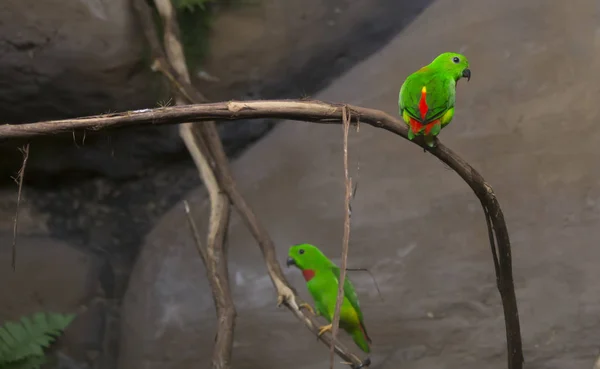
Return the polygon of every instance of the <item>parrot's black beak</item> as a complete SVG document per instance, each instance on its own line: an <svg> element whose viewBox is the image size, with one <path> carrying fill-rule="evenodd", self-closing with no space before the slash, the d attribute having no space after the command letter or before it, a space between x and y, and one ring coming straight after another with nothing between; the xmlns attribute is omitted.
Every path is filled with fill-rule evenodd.
<svg viewBox="0 0 600 369"><path fill-rule="evenodd" d="M296 265L296 263L294 259L290 257L288 257L286 263L287 267L289 267L293 265Z"/></svg>
<svg viewBox="0 0 600 369"><path fill-rule="evenodd" d="M467 78L468 81L470 81L471 73L470 69L466 68L468 69L464 69L462 73L462 77Z"/></svg>

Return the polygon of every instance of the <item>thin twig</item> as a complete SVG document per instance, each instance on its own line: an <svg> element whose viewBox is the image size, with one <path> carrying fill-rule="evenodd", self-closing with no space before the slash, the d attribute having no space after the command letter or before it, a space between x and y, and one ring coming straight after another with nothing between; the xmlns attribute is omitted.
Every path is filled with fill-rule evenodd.
<svg viewBox="0 0 600 369"><path fill-rule="evenodd" d="M348 137L350 122L349 112L347 108L343 107L342 113L343 121L343 155L344 177L345 196L344 207L344 231L342 243L342 249L340 279L338 282L338 289L335 308L333 317L332 338L336 339L339 327L340 311L341 306L344 296L344 284L346 276L347 260L349 246L350 228L350 203L352 195L352 182L349 176L348 161ZM334 361L334 351L331 346L330 355L330 368L333 369Z"/></svg>
<svg viewBox="0 0 600 369"><path fill-rule="evenodd" d="M370 270L366 268L346 268L346 271L363 271L368 273L373 281L373 283L375 286L381 301L384 301L384 299L381 293L378 283L376 279Z"/></svg>
<svg viewBox="0 0 600 369"><path fill-rule="evenodd" d="M47 121L20 125L0 124L0 141L12 138L23 138L67 132L84 129L95 130L110 128L119 128L144 125L173 124L189 121L240 120L264 118L285 119L327 124L342 124L342 105L325 103L321 101L291 100L260 100L258 101L234 101L163 108L56 121ZM438 140L437 146L433 148L427 147L419 135L412 143L424 148L457 173L470 187L488 211L496 240L500 272L498 288L502 301L506 326L508 369L522 369L523 357L519 317L512 272L512 260L509 235L503 213L492 188L478 172L462 158ZM303 317L302 313L297 314L293 307L295 303L294 293L285 280L279 266L269 238L263 234L264 227L250 224L256 217L245 214L242 218L259 242L267 263L270 275L281 299L289 302L292 310L297 317ZM378 110L355 106L345 105L351 112L354 120L377 127L407 138L407 129L402 121L388 114ZM230 188L222 185L241 215L246 210L235 193L235 185L229 183ZM220 174L219 182L222 184L224 177Z"/></svg>
<svg viewBox="0 0 600 369"><path fill-rule="evenodd" d="M183 201L185 211L193 238L196 245L197 250L205 266L207 265L207 258L208 258L206 250L203 246L201 237L198 229L195 222L192 217L190 208L187 199Z"/></svg>
<svg viewBox="0 0 600 369"><path fill-rule="evenodd" d="M12 257L11 265L14 272L16 270L16 248L18 229L18 221L20 208L20 204L22 196L22 190L25 172L26 167L29 155L30 144L28 142L24 147L20 149L23 155L22 165L18 173L17 180L18 184L18 188L17 201L14 220L13 227Z"/></svg>

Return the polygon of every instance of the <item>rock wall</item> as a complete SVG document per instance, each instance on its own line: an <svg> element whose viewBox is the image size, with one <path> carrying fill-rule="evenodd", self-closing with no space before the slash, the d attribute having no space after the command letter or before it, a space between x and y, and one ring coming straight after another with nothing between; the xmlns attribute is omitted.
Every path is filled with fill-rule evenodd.
<svg viewBox="0 0 600 369"><path fill-rule="evenodd" d="M3 123L19 123L105 113L154 106L165 92L165 83L148 68L148 59L144 54L144 40L128 0L103 1L91 0L43 1L32 8L32 2L17 0L6 0L0 6L0 115ZM29 180L46 182L49 176L65 172L82 171L88 175L97 173L119 178L140 170L149 160L143 157L172 152L181 145L172 141L176 136L174 127L116 134L65 135L58 137L34 139L32 143ZM15 148L20 142L1 142L0 147L0 170L14 172L19 168L20 156ZM1 181L5 183L7 178L2 176Z"/></svg>

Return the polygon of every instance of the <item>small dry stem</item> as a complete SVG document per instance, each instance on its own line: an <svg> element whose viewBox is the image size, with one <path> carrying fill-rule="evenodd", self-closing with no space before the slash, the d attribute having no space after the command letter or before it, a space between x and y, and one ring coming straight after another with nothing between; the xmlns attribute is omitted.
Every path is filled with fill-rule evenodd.
<svg viewBox="0 0 600 369"><path fill-rule="evenodd" d="M16 271L16 263L17 249L16 249L18 230L18 221L20 209L20 205L22 196L22 192L24 177L29 155L30 144L29 143L19 150L22 152L23 158L22 165L19 171L17 176L16 181L18 185L18 190L16 207L14 220L13 225L13 232L12 251L11 264L13 271Z"/></svg>

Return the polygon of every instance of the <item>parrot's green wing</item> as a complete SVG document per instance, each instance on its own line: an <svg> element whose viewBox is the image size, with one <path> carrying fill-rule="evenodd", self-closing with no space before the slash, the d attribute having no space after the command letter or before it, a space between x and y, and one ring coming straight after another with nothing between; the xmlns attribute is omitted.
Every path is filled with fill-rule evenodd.
<svg viewBox="0 0 600 369"><path fill-rule="evenodd" d="M440 118L449 109L455 106L455 87L456 83L450 75L446 75L442 72L436 72L428 69L415 72L408 77L400 89L399 100L399 104L400 110L404 110L414 119L423 124L426 124ZM425 118L425 122L421 120L419 105L422 94L423 87L426 87L426 101L428 109Z"/></svg>
<svg viewBox="0 0 600 369"><path fill-rule="evenodd" d="M359 318L360 322L364 328L363 317L359 304L358 297L355 290L353 285L350 280L346 277L344 281L344 294L347 299L355 310ZM333 265L332 270L339 284L340 276L340 270L338 266Z"/></svg>

